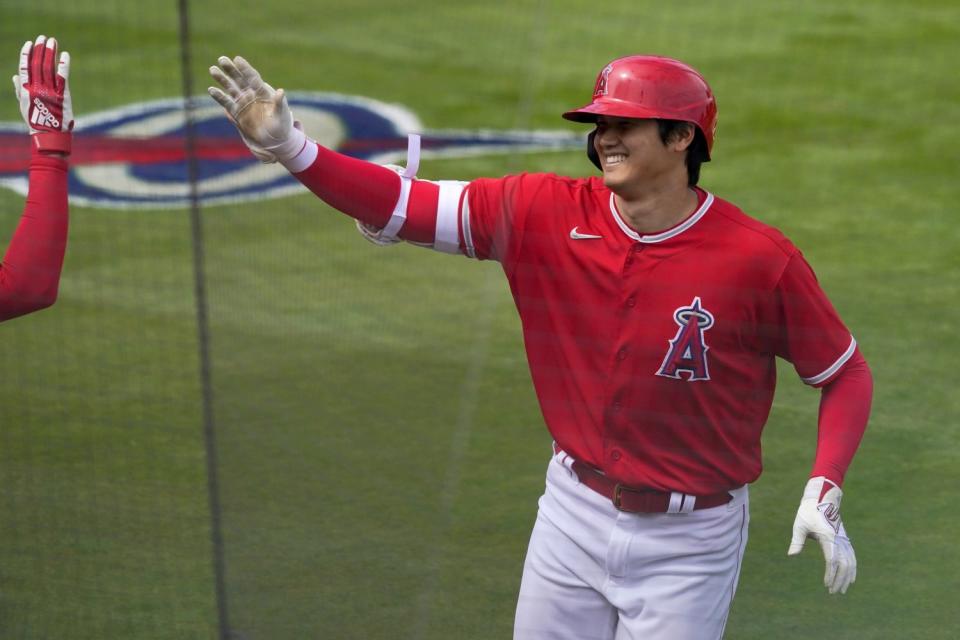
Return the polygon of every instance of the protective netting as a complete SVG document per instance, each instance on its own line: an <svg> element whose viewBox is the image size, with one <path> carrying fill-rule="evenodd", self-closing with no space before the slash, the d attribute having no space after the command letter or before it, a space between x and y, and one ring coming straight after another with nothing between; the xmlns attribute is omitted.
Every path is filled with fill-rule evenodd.
<svg viewBox="0 0 960 640"><path fill-rule="evenodd" d="M71 85L78 122L71 176L71 229L59 300L54 308L0 325L0 638L509 638L526 544L550 448L525 363L516 313L500 268L405 246L378 249L360 239L352 222L301 189L280 167L256 164L205 90L218 55L244 55L272 85L288 90L294 111L319 141L362 158L402 163L406 130L420 130L436 152L421 163L421 177L464 180L528 170L583 176L594 172L576 138L586 132L558 115L589 100L596 72L610 59L630 53L658 53L683 59L703 71L718 97L720 123L713 162L704 167L703 185L786 232L803 249L872 363L878 386L872 427L850 478L845 519L865 568L850 598L824 603L817 583L822 561L814 553L786 562L789 527L813 450L817 400L786 371L767 433L767 471L754 492L751 540L727 635L853 638L952 637L950 594L957 593L956 517L935 487L956 487L957 400L949 381L958 346L951 317L959 284L955 212L960 98L955 70L960 9L950 2L660 3L522 0L513 2L166 2L0 0L0 61L13 76L20 44L40 33L56 36L73 57ZM23 209L24 167L11 164L14 137L26 135L15 100L1 100L0 245L4 247Z"/></svg>

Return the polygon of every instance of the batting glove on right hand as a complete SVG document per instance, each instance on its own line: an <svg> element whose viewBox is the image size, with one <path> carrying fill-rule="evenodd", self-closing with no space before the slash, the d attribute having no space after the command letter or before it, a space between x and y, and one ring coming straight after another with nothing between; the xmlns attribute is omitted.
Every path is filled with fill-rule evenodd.
<svg viewBox="0 0 960 640"><path fill-rule="evenodd" d="M244 58L237 56L232 60L224 55L218 59L218 66L209 67L210 74L223 88L209 87L208 92L225 110L229 118L236 126L251 152L262 162L286 161L296 156L304 146L306 137L302 129L296 126L283 89L277 90L263 81L260 75Z"/></svg>
<svg viewBox="0 0 960 640"><path fill-rule="evenodd" d="M817 539L822 549L826 563L824 582L830 594L845 593L856 577L856 557L850 540L847 536L840 516L841 488L821 475L808 481L794 522L792 540L788 550L788 555L793 556L800 553L808 536Z"/></svg>
<svg viewBox="0 0 960 640"><path fill-rule="evenodd" d="M69 154L71 149L71 134L74 124L71 96L68 83L70 60L70 55L66 52L61 53L58 60L56 39L39 35L35 42L26 41L20 50L18 74L12 77L21 113L30 130L34 146L41 151Z"/></svg>

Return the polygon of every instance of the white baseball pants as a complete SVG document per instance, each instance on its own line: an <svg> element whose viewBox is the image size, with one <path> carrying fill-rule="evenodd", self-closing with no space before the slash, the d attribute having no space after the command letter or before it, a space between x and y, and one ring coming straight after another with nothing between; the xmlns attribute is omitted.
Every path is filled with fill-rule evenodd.
<svg viewBox="0 0 960 640"><path fill-rule="evenodd" d="M562 451L549 463L545 493L540 499L537 520L532 533L525 562L515 621L514 640L712 640L721 638L737 584L749 523L748 487L734 490L732 502L718 507L677 514L632 514L618 511L610 501L579 482L575 474L560 462L566 456Z"/></svg>

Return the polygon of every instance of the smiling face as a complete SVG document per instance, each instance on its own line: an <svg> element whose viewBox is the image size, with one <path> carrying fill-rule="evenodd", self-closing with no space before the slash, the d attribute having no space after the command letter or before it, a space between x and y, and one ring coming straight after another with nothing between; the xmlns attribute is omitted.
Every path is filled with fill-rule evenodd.
<svg viewBox="0 0 960 640"><path fill-rule="evenodd" d="M679 181L686 186L687 174L685 162L686 149L693 140L694 128L681 129L682 135L674 135L664 143L660 136L657 120L651 119L641 119L604 116L598 116L594 146L600 159L605 185L620 196L627 198L642 192L667 188Z"/></svg>

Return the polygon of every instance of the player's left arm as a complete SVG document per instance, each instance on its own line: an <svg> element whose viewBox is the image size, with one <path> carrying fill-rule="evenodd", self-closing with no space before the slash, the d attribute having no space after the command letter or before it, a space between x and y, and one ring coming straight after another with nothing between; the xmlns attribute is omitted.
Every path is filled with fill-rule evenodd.
<svg viewBox="0 0 960 640"><path fill-rule="evenodd" d="M789 555L799 554L808 536L816 539L822 549L826 564L824 583L830 593L844 593L855 580L857 567L855 553L840 516L841 486L867 426L872 398L872 375L856 343L818 283L812 270L798 252L791 258L778 285L781 333L778 352L793 363L805 383L821 388L817 448L811 476L805 487L794 523Z"/></svg>
<svg viewBox="0 0 960 640"><path fill-rule="evenodd" d="M813 470L805 488L795 519L788 555L800 554L807 538L812 537L819 542L825 558L824 584L831 594L844 593L856 579L857 562L855 553L840 516L840 505L843 494L841 484L866 429L872 398L872 375L858 349L832 380L822 388L821 395L817 448Z"/></svg>
<svg viewBox="0 0 960 640"><path fill-rule="evenodd" d="M858 348L836 376L821 388L821 396L819 412L817 448L811 477L823 476L838 486L842 486L843 480L857 450L867 426L871 407L873 391L873 378L869 367Z"/></svg>

